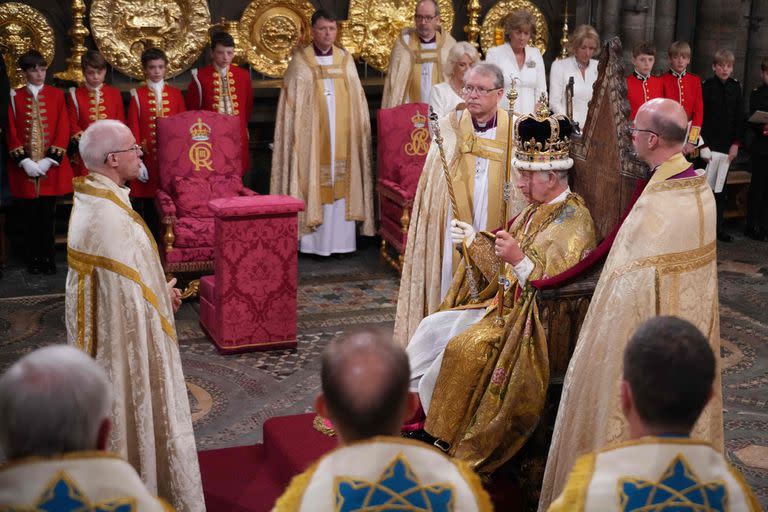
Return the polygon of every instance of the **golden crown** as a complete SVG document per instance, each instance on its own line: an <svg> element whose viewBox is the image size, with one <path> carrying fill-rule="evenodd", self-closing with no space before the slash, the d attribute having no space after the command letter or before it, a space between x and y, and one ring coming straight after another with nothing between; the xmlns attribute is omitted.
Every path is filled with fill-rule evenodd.
<svg viewBox="0 0 768 512"><path fill-rule="evenodd" d="M211 130L210 126L203 122L201 118L198 118L196 123L191 126L189 130L191 135L192 140L199 141L204 141L209 139L210 137Z"/></svg>
<svg viewBox="0 0 768 512"><path fill-rule="evenodd" d="M554 167L569 167L573 164L569 157L571 128L570 119L560 114L552 115L543 97L537 104L533 114L522 116L515 122L516 145L514 155L518 166L522 165L529 170L539 169L548 171Z"/></svg>
<svg viewBox="0 0 768 512"><path fill-rule="evenodd" d="M411 118L412 124L413 122L414 127L419 128L424 128L426 124L427 120L427 118L418 111L417 111L415 115Z"/></svg>

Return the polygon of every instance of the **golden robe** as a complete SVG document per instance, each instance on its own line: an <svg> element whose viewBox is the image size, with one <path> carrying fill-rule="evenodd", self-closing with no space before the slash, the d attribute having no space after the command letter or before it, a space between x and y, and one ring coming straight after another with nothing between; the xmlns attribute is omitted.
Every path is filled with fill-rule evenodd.
<svg viewBox="0 0 768 512"><path fill-rule="evenodd" d="M404 257L395 319L394 340L405 348L422 320L427 315L436 311L441 303L441 276L443 255L450 204L449 196L437 144L432 143L418 183L411 214L406 251ZM470 114L467 110L456 110L439 120L446 157L451 174L459 208L460 220L473 224L472 211L474 163L466 158L482 156L481 148L472 142L479 139L474 132ZM503 222L502 208L503 162L488 168L488 203L487 220L482 229L494 230L500 227ZM508 129L508 114L498 108L497 117L496 140L499 146L506 145ZM512 218L528 204L517 187L513 186L512 200L508 206L508 215ZM454 269L458 267L459 258L457 250L454 254ZM513 169L513 183L517 173Z"/></svg>
<svg viewBox="0 0 768 512"><path fill-rule="evenodd" d="M550 204L531 204L519 215L509 230L534 266L522 289L513 273L507 271L507 277L513 284L505 293L504 327L496 325L497 308L494 300L481 320L451 340L446 347L424 427L428 433L450 444L450 454L464 461L481 474L490 474L520 449L537 424L543 408L549 380L549 368L546 335L539 319L536 290L530 285L530 281L557 275L579 262L596 244L593 220L581 197L570 192L565 200ZM470 246L469 250L486 286L483 295L489 297L497 290L496 279L500 261L494 254L494 235L481 232ZM465 305L467 284L461 267L441 309Z"/></svg>
<svg viewBox="0 0 768 512"><path fill-rule="evenodd" d="M288 195L305 201L305 211L299 213L299 235L305 235L323 223L323 205L342 197L346 199L346 220L361 222L360 231L365 236L375 236L372 169L371 164L371 134L368 105L351 54L337 47L333 47L334 62L333 66L321 66L317 62L311 45L296 51L284 75L276 119L270 189L270 193ZM324 160L329 145L326 106L321 84L324 79L332 79L336 92L336 127L343 126L347 139L341 146L337 140L336 149L343 148L343 153L336 152L334 183L330 184L329 166ZM337 101L342 97L348 98L347 102ZM330 194L326 192L330 185Z"/></svg>
<svg viewBox="0 0 768 512"><path fill-rule="evenodd" d="M381 108L391 108L406 103L428 102L426 98L415 98L411 93L413 84L421 78L420 66L422 61L433 61L431 81L433 85L446 81L450 77L446 76L447 57L450 50L456 43L455 39L448 33L444 33L439 29L436 34L436 48L429 50L420 50L413 48L411 43L420 41L415 28L407 28L398 37L393 46L384 86Z"/></svg>
<svg viewBox="0 0 768 512"><path fill-rule="evenodd" d="M568 474L579 456L629 438L629 429L620 407L620 384L623 366L623 354L626 343L641 323L656 315L675 315L692 322L706 335L715 354L720 355L718 287L717 283L714 198L704 176L668 180L691 166L679 153L657 169L618 232L603 269L567 371L544 479L539 510L546 510L552 499L561 493ZM722 391L719 370L714 385L715 394L693 429L692 437L707 440L722 451L723 443Z"/></svg>
<svg viewBox="0 0 768 512"><path fill-rule="evenodd" d="M68 230L68 266L65 307L68 342L92 355L105 370L112 385L113 405L111 414L112 426L108 448L124 457L137 471L151 493L157 494L181 511L201 511L205 509L190 410L178 347L172 306L154 239L141 217L131 208L128 189L99 174L94 173L74 180L74 202Z"/></svg>

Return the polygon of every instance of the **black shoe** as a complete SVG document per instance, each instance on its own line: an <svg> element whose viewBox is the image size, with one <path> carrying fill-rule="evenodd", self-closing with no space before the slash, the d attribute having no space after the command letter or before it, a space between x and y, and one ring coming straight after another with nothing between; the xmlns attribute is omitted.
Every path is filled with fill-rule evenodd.
<svg viewBox="0 0 768 512"><path fill-rule="evenodd" d="M35 275L40 274L41 270L41 263L39 258L31 258L27 265L27 273Z"/></svg>
<svg viewBox="0 0 768 512"><path fill-rule="evenodd" d="M725 232L721 232L717 233L717 239L720 241L724 242L729 243L733 241L733 237L729 234Z"/></svg>
<svg viewBox="0 0 768 512"><path fill-rule="evenodd" d="M753 240L760 241L765 241L767 237L765 233L764 233L758 228L747 227L745 230L744 234L749 238Z"/></svg>
<svg viewBox="0 0 768 512"><path fill-rule="evenodd" d="M52 258L46 258L40 266L40 271L45 275L55 275L57 271L56 267L55 262Z"/></svg>
<svg viewBox="0 0 768 512"><path fill-rule="evenodd" d="M428 433L423 429L417 429L419 430L408 431L400 433L402 437L417 440L436 447L442 451L447 453L451 446L448 443L437 438Z"/></svg>

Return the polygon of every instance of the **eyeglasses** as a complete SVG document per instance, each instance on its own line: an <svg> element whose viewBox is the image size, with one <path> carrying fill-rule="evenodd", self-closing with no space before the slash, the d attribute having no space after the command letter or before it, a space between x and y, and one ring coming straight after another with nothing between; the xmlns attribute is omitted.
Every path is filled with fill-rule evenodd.
<svg viewBox="0 0 768 512"><path fill-rule="evenodd" d="M635 133L642 132L650 133L659 137L658 133L652 130L644 129L639 129L633 126L629 128L629 130L631 135L634 135Z"/></svg>
<svg viewBox="0 0 768 512"><path fill-rule="evenodd" d="M142 155L142 151L141 146L137 145L139 144L134 144L134 145L127 149L119 150L112 151L107 153L105 157L104 163L106 163L110 155L120 153L126 152L133 151L138 155Z"/></svg>
<svg viewBox="0 0 768 512"><path fill-rule="evenodd" d="M491 92L502 88L494 88L488 89L469 85L465 85L462 89L463 94L467 95L471 95L475 93L480 97L485 96Z"/></svg>
<svg viewBox="0 0 768 512"><path fill-rule="evenodd" d="M415 21L418 22L428 22L432 21L438 17L437 15L431 16L429 16L415 15Z"/></svg>

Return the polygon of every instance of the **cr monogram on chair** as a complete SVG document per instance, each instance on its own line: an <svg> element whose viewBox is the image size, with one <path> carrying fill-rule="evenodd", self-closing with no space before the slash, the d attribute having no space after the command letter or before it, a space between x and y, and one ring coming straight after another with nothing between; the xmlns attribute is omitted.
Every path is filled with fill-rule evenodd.
<svg viewBox="0 0 768 512"><path fill-rule="evenodd" d="M201 118L198 118L196 123L191 126L189 130L193 141L197 141L189 148L189 157L190 161L194 166L194 171L200 171L202 167L213 172L212 163L212 147L209 141L211 130L210 126L204 123Z"/></svg>
<svg viewBox="0 0 768 512"><path fill-rule="evenodd" d="M419 156L426 155L429 145L428 140L429 134L426 125L426 117L421 114L417 111L415 115L411 118L414 128L411 133L411 141L405 144L404 149L405 153L409 156Z"/></svg>

